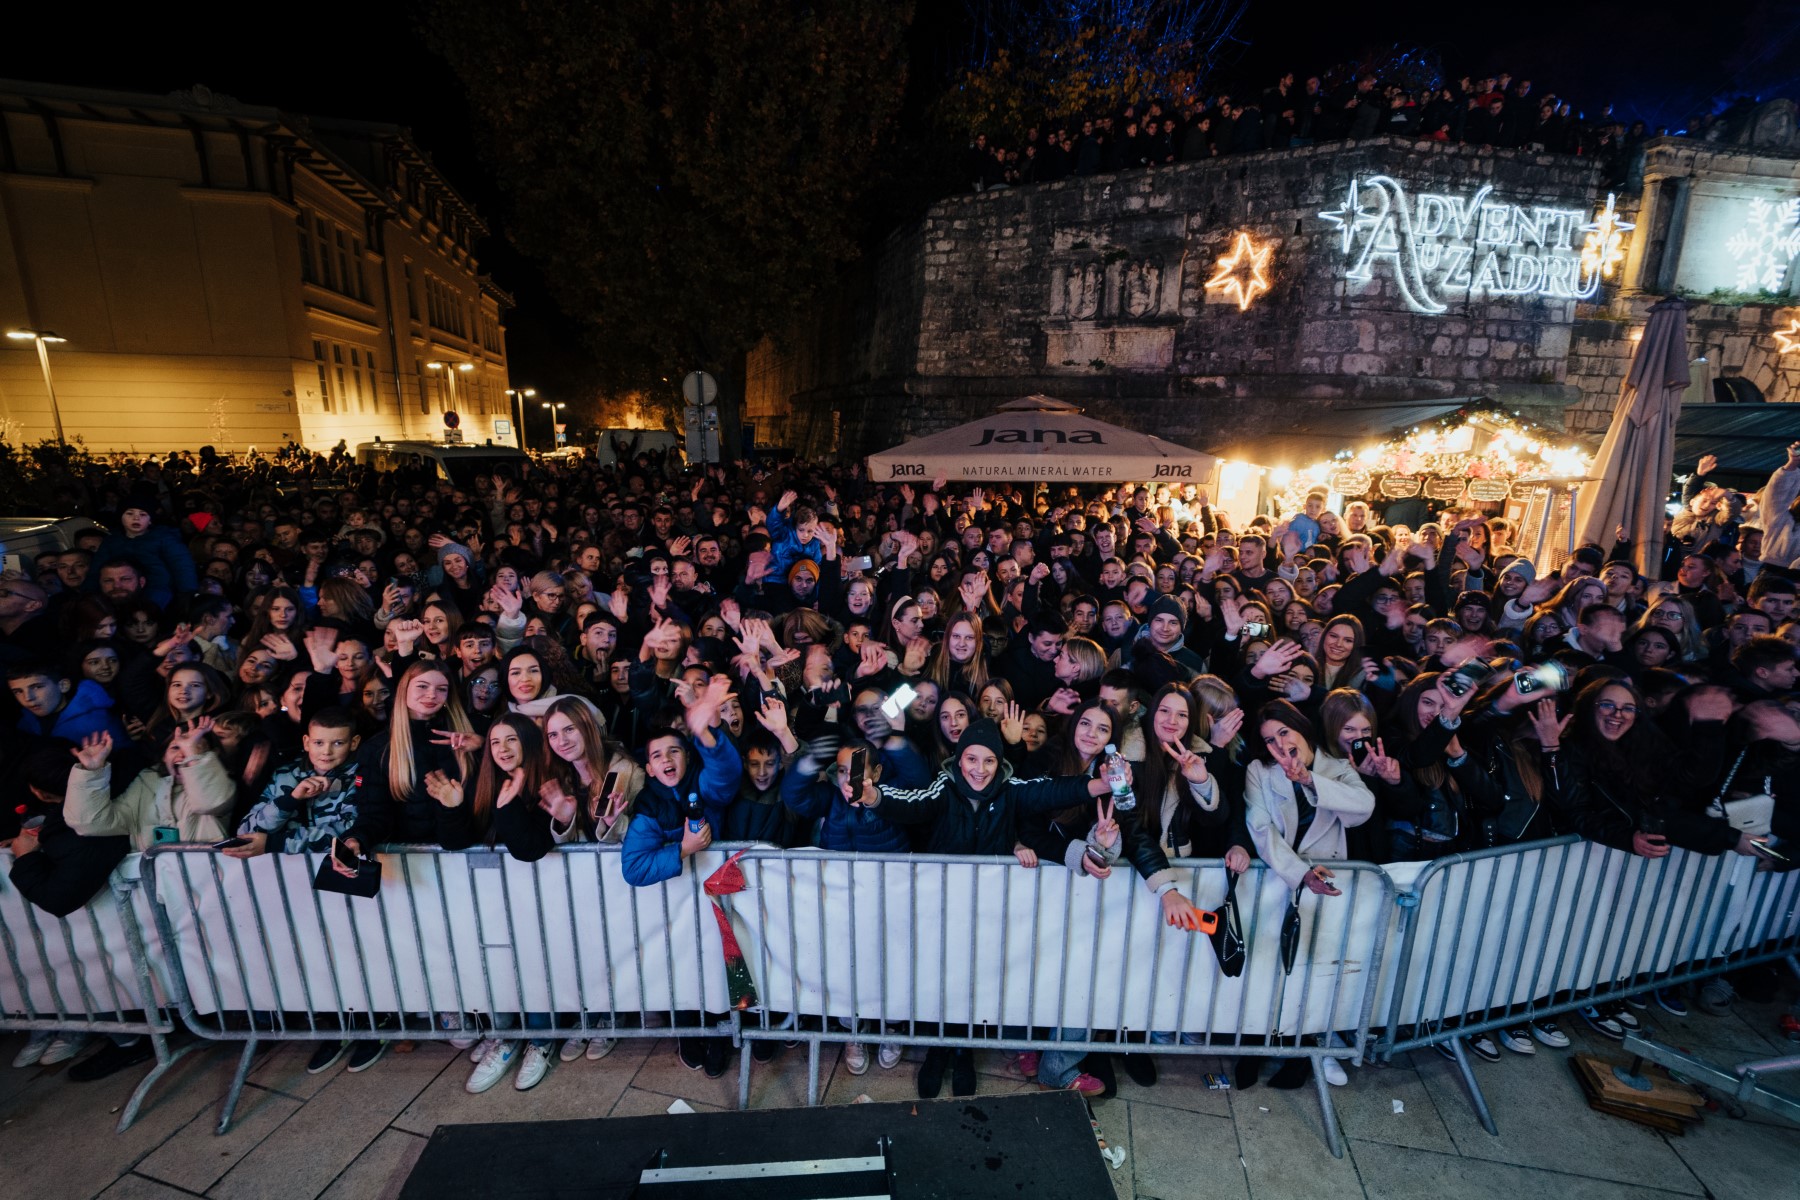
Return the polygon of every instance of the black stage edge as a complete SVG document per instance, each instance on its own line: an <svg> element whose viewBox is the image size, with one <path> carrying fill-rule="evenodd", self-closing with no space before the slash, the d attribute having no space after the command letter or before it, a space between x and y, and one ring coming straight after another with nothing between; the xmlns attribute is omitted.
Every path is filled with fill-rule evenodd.
<svg viewBox="0 0 1800 1200"><path fill-rule="evenodd" d="M447 1125L437 1128L401 1192L401 1200L439 1200L447 1196L562 1198L593 1200L693 1200L716 1196L756 1200L891 1195L896 1200L994 1200L998 1197L1027 1197L1031 1200L1111 1200L1113 1188L1092 1132L1086 1103L1074 1093L1060 1092L947 1100L548 1122ZM638 1188L645 1167L702 1167L755 1162L881 1157L886 1153L887 1182L876 1173L732 1180L724 1183L653 1184Z"/></svg>

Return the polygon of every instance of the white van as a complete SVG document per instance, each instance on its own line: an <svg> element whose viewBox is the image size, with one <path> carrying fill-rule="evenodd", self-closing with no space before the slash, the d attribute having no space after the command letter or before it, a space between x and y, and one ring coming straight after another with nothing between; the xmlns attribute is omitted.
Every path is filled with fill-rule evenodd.
<svg viewBox="0 0 1800 1200"><path fill-rule="evenodd" d="M616 466L619 460L614 447L614 439L632 448L628 457L632 457L639 452L673 451L680 461L684 446L681 433L658 429L626 428L603 428L598 431L598 443L596 447L596 461L603 466Z"/></svg>
<svg viewBox="0 0 1800 1200"><path fill-rule="evenodd" d="M529 460L524 452L509 446L445 444L427 441L378 440L357 445L356 462L384 471L432 465L438 479L448 481L460 488L470 488L476 475L493 472L497 468L508 469L515 477Z"/></svg>

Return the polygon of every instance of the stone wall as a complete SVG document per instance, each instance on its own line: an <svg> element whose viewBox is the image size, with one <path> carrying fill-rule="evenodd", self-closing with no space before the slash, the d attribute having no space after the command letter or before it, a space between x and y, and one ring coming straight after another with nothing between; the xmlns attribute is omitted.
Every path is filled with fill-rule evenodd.
<svg viewBox="0 0 1800 1200"><path fill-rule="evenodd" d="M1571 277L1584 223L1605 198L1595 166L1576 158L1377 138L1108 175L946 199L888 242L872 262L850 273L809 324L750 354L748 418L759 423L759 436L814 456L856 456L984 414L1001 402L1038 391L1081 404L1094 414L1201 448L1218 448L1291 423L1297 410L1487 395L1545 422L1590 432L1604 429L1655 288L1641 280L1674 269L1682 222L1667 179L1700 161L1680 138L1650 143L1643 184L1617 196L1621 215L1651 227L1603 290ZM1695 347L1713 371L1753 379L1771 400L1800 398L1800 351L1779 358L1775 338L1794 313L1777 305L1701 302L1691 311ZM1243 233L1267 251L1267 290L1243 310L1210 282ZM1418 221L1419 239L1377 239L1381 211ZM1747 171L1766 181L1788 176L1788 161L1753 157ZM1468 233L1431 242L1426 211ZM1477 271L1487 246L1500 246L1497 274ZM1503 206L1501 233L1491 234L1480 215ZM1386 187L1390 208L1369 207Z"/></svg>

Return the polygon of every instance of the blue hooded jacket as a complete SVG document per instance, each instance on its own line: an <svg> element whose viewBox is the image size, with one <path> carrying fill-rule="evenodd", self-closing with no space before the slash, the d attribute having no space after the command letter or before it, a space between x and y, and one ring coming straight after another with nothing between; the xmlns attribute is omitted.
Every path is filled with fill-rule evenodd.
<svg viewBox="0 0 1800 1200"><path fill-rule="evenodd" d="M131 739L113 708L113 699L99 684L83 678L76 686L65 705L46 722L27 712L21 715L17 726L26 733L65 739L78 744L89 734L105 731L111 734L116 746L125 746Z"/></svg>
<svg viewBox="0 0 1800 1200"><path fill-rule="evenodd" d="M724 826L724 812L737 793L742 772L741 756L723 729L715 732L714 746L708 748L683 738L689 752L687 770L676 790L650 777L633 802L633 811L623 844L621 866L626 882L644 888L679 876L682 868L681 843L686 824L686 797L698 792L707 820L716 835Z"/></svg>

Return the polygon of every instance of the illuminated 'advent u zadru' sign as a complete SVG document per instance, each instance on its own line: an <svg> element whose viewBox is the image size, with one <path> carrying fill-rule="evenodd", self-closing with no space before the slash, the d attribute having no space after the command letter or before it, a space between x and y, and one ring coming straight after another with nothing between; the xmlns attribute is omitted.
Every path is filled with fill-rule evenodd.
<svg viewBox="0 0 1800 1200"><path fill-rule="evenodd" d="M1409 308L1422 313L1441 313L1455 300L1486 296L1535 296L1582 300L1596 294L1600 272L1582 267L1580 243L1590 221L1583 209L1511 204L1495 198L1490 185L1462 197L1430 192L1410 196L1403 184L1383 174L1352 180L1341 207L1318 214L1335 227L1348 265L1344 277L1353 281L1372 281L1379 266L1391 274Z"/></svg>

